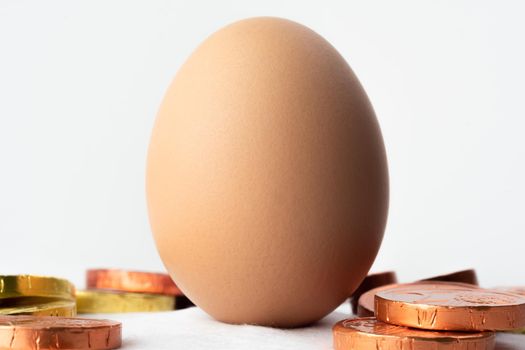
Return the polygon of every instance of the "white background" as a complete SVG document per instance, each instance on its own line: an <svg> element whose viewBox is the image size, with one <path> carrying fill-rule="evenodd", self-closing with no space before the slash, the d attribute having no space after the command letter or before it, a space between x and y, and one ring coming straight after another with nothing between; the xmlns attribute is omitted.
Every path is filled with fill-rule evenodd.
<svg viewBox="0 0 525 350"><path fill-rule="evenodd" d="M349 62L367 90L381 124L387 148L391 180L391 202L389 219L384 242L373 270L395 269L404 281L475 266L483 285L525 285L524 265L525 247L525 181L525 6L523 2L493 1L424 1L342 2L266 1L249 5L247 1L142 1L0 1L0 274L15 273L51 274L66 277L83 286L86 267L117 267L150 270L163 270L151 236L146 212L144 182L146 151L154 118L165 90L184 59L209 34L232 21L252 16L269 15L289 18L309 26L329 40Z"/></svg>

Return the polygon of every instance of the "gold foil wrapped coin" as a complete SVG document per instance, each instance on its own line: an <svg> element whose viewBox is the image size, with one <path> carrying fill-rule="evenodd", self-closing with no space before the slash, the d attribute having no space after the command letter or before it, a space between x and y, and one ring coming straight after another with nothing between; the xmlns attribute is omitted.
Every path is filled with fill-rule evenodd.
<svg viewBox="0 0 525 350"><path fill-rule="evenodd" d="M404 349L415 350L494 350L494 332L441 332L413 329L381 322L372 317L364 318L349 319L338 322L333 328L333 341L335 350L400 350Z"/></svg>
<svg viewBox="0 0 525 350"><path fill-rule="evenodd" d="M76 305L74 301L68 300L62 300L48 301L39 299L35 300L31 300L34 298L17 298L20 299L28 299L21 303L16 300L10 300L10 306L0 306L0 315L22 315L45 316L60 316L69 317L76 316Z"/></svg>
<svg viewBox="0 0 525 350"><path fill-rule="evenodd" d="M77 302L77 311L79 314L94 313L114 313L137 312L169 311L175 309L175 298L171 296L140 293L134 293L116 292L97 290L86 290L84 291L78 291L76 296Z"/></svg>
<svg viewBox="0 0 525 350"><path fill-rule="evenodd" d="M43 297L70 300L75 300L75 286L65 279L43 276L21 275L4 275L0 277L0 299L23 297Z"/></svg>

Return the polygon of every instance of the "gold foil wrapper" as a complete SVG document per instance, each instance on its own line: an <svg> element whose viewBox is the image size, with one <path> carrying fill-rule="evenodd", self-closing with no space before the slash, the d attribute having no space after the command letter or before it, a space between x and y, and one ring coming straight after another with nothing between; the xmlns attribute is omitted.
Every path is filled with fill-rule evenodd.
<svg viewBox="0 0 525 350"><path fill-rule="evenodd" d="M10 300L10 306L0 306L0 315L21 315L44 316L58 316L71 317L76 316L76 302L69 300L46 300L43 298L38 299L30 298L17 298L23 300Z"/></svg>
<svg viewBox="0 0 525 350"><path fill-rule="evenodd" d="M115 292L96 290L87 290L83 291L78 291L76 296L77 304L77 311L79 314L98 313L115 313L138 312L144 312L167 311L175 309L175 300L174 296L158 295L141 293Z"/></svg>
<svg viewBox="0 0 525 350"><path fill-rule="evenodd" d="M22 297L43 297L75 301L75 287L68 280L52 277L25 275L0 275L0 299L4 299Z"/></svg>

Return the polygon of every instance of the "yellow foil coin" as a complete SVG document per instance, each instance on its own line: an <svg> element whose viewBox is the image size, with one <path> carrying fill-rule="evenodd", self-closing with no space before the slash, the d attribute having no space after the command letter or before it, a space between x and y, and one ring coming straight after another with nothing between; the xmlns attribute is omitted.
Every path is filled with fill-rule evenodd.
<svg viewBox="0 0 525 350"><path fill-rule="evenodd" d="M0 315L22 315L45 316L62 316L69 317L76 316L76 305L74 301L68 300L43 301L41 302L35 299L33 304L30 300L21 304L15 302L13 306L0 307Z"/></svg>
<svg viewBox="0 0 525 350"><path fill-rule="evenodd" d="M85 291L78 291L76 296L78 313L114 313L137 312L169 311L175 309L175 298L171 296L140 293L116 292L93 290L87 290Z"/></svg>
<svg viewBox="0 0 525 350"><path fill-rule="evenodd" d="M74 285L65 279L43 276L21 275L0 275L0 299L23 297L43 297L68 300L74 301L75 291Z"/></svg>

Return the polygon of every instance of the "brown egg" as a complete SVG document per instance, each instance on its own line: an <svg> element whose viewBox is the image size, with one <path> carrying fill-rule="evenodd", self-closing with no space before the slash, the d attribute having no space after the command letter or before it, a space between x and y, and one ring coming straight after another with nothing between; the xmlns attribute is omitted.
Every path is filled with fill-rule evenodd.
<svg viewBox="0 0 525 350"><path fill-rule="evenodd" d="M151 225L160 255L171 276L188 297L216 319L230 323L245 323L284 327L307 325L325 316L350 296L365 276L374 260L383 237L388 205L388 175L384 146L379 126L367 95L347 63L327 41L310 29L288 20L273 18L254 18L234 23L216 32L201 44L180 69L164 97L152 134L147 167L147 195Z"/></svg>

